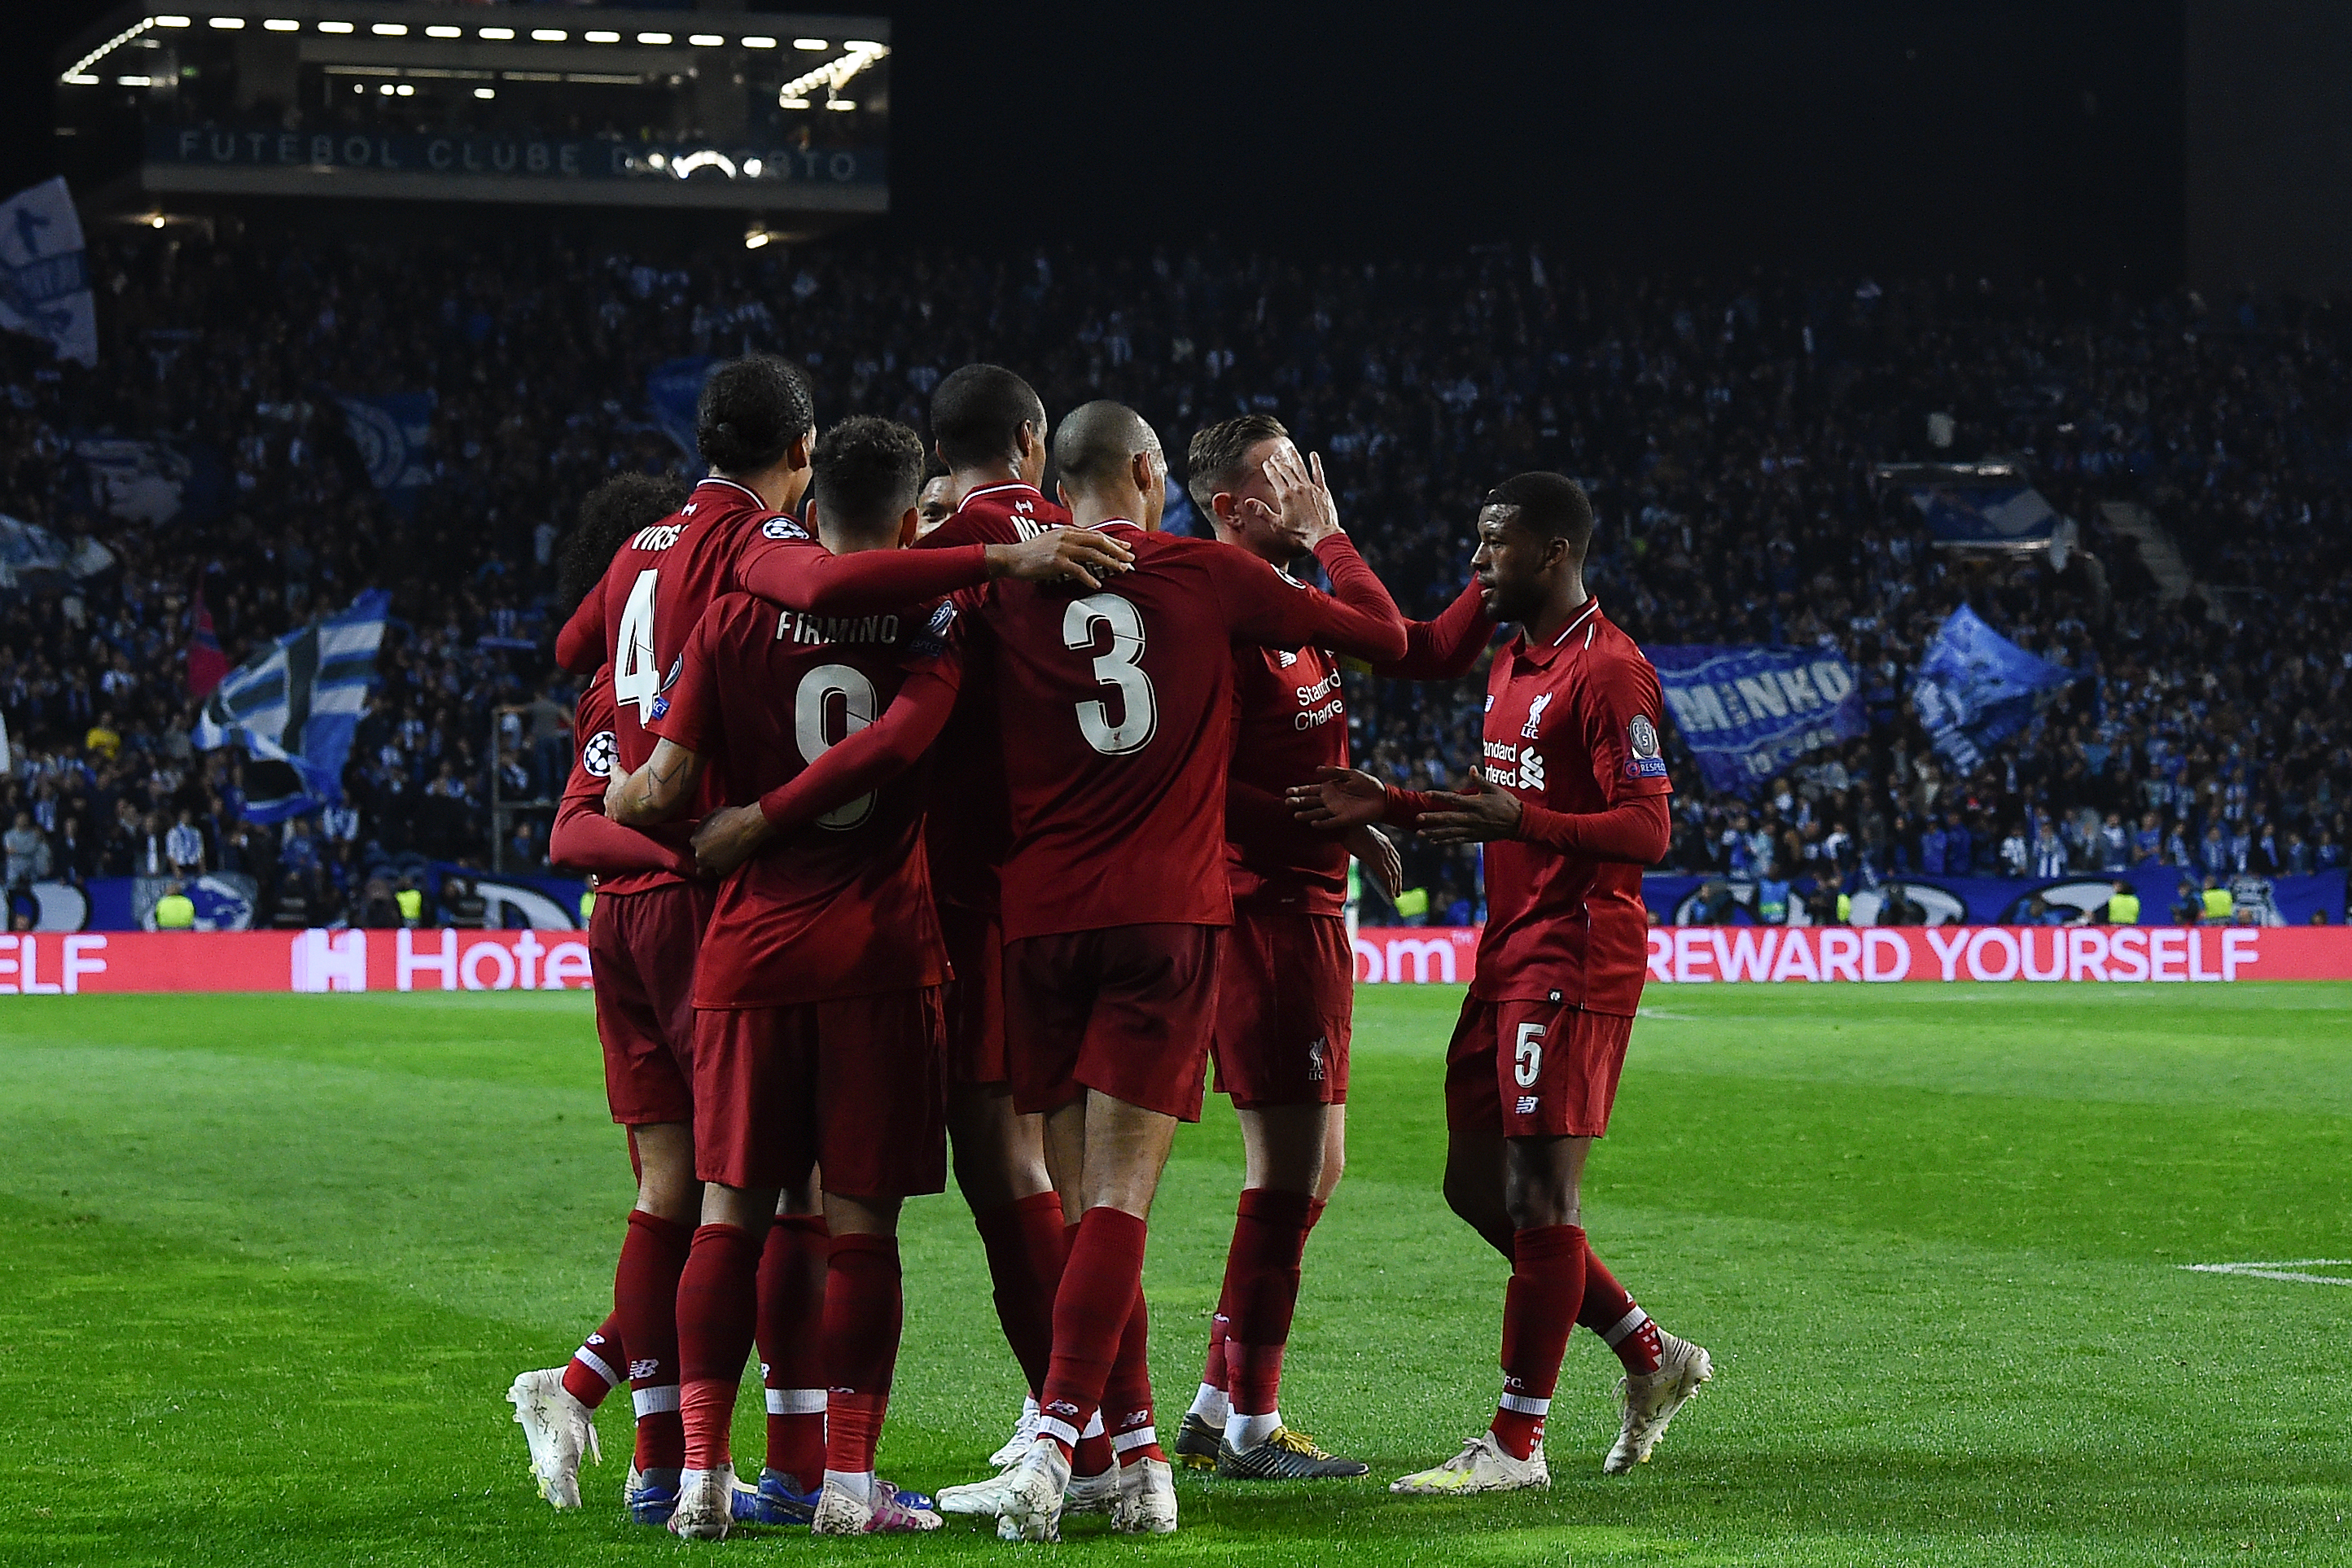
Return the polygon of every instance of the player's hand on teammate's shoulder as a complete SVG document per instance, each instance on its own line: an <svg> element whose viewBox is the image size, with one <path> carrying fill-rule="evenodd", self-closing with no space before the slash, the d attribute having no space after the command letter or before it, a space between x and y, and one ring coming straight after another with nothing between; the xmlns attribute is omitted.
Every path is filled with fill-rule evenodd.
<svg viewBox="0 0 2352 1568"><path fill-rule="evenodd" d="M1304 460L1292 445L1283 442L1263 465L1276 499L1280 526L1302 553L1340 530L1335 501L1325 481L1318 454Z"/></svg>
<svg viewBox="0 0 2352 1568"><path fill-rule="evenodd" d="M1017 543L988 545L986 558L990 575L1037 582L1076 584L1090 589L1099 588L1104 582L1130 567L1134 552L1122 542L1089 529L1060 528L1046 530Z"/></svg>
<svg viewBox="0 0 2352 1568"><path fill-rule="evenodd" d="M1395 900L1403 891L1403 870L1400 853L1389 837L1376 827L1367 824L1349 828L1344 840L1349 852L1390 900Z"/></svg>
<svg viewBox="0 0 2352 1568"><path fill-rule="evenodd" d="M707 816L691 837L696 865L705 875L726 877L755 854L773 832L757 803L723 808Z"/></svg>
<svg viewBox="0 0 2352 1568"><path fill-rule="evenodd" d="M1328 767L1317 769L1316 783L1291 786L1286 796L1297 818L1318 828L1340 832L1379 822L1385 813L1386 789L1376 777L1359 770Z"/></svg>
<svg viewBox="0 0 2352 1568"><path fill-rule="evenodd" d="M1417 821L1420 831L1434 844L1458 844L1510 839L1517 837L1523 808L1517 795L1494 786L1475 772L1461 792L1434 792L1428 797L1437 809L1424 811Z"/></svg>

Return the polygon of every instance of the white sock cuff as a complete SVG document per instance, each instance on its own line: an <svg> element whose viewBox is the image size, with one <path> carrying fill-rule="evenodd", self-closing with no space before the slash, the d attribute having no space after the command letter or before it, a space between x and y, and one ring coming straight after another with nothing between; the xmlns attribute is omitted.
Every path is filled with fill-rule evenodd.
<svg viewBox="0 0 2352 1568"><path fill-rule="evenodd" d="M601 1357L583 1344L574 1353L572 1359L586 1366L603 1379L609 1387L616 1387L627 1380Z"/></svg>
<svg viewBox="0 0 2352 1568"><path fill-rule="evenodd" d="M827 1393L825 1389L784 1389L768 1388L765 1393L767 1413L772 1415L823 1415L827 1410Z"/></svg>
<svg viewBox="0 0 2352 1568"><path fill-rule="evenodd" d="M1114 1454L1123 1454L1158 1444L1156 1427L1147 1426L1122 1434L1110 1439Z"/></svg>
<svg viewBox="0 0 2352 1568"><path fill-rule="evenodd" d="M1053 1437L1074 1449L1081 1436L1077 1428L1055 1416L1041 1415L1037 1428L1039 1436Z"/></svg>
<svg viewBox="0 0 2352 1568"><path fill-rule="evenodd" d="M649 1414L678 1412L680 1408L680 1387L677 1384L633 1389L632 1397L635 1414L639 1419Z"/></svg>
<svg viewBox="0 0 2352 1568"><path fill-rule="evenodd" d="M1627 1314L1610 1328L1601 1331L1600 1336L1605 1344L1612 1348L1650 1321L1649 1315L1636 1303Z"/></svg>
<svg viewBox="0 0 2352 1568"><path fill-rule="evenodd" d="M1086 1437L1094 1437L1105 1436L1106 1428L1100 1411L1098 1409L1090 1418L1082 1434Z"/></svg>
<svg viewBox="0 0 2352 1568"><path fill-rule="evenodd" d="M1536 1416L1547 1416L1551 1402L1549 1398L1534 1398L1506 1393L1499 1399L1499 1408L1517 1414Z"/></svg>

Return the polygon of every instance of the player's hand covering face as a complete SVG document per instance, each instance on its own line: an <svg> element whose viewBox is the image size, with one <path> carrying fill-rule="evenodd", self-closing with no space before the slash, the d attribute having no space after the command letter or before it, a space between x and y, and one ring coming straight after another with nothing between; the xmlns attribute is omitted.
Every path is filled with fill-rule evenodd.
<svg viewBox="0 0 2352 1568"><path fill-rule="evenodd" d="M1345 839L1348 848L1387 897L1392 900L1403 891L1403 875L1401 855L1391 841L1376 827L1365 824L1349 829Z"/></svg>
<svg viewBox="0 0 2352 1568"><path fill-rule="evenodd" d="M1366 826L1381 819L1385 807L1385 789L1377 778L1359 770L1324 767L1317 771L1317 783L1292 786L1286 794L1296 817L1321 830L1342 831Z"/></svg>
<svg viewBox="0 0 2352 1568"><path fill-rule="evenodd" d="M1474 773L1461 792L1434 792L1427 798L1436 809L1423 810L1416 825L1426 838L1436 844L1460 844L1515 838L1523 811L1517 796L1491 785L1482 775Z"/></svg>
<svg viewBox="0 0 2352 1568"><path fill-rule="evenodd" d="M1273 493L1280 532L1303 554L1323 540L1339 531L1336 504L1325 481L1318 454L1304 461L1294 446L1286 441L1279 443L1263 466Z"/></svg>

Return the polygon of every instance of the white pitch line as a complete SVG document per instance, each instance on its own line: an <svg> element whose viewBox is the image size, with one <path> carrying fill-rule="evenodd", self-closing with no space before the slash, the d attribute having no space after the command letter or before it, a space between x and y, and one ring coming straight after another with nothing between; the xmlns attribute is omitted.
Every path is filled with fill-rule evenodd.
<svg viewBox="0 0 2352 1568"><path fill-rule="evenodd" d="M2184 1270L2262 1279L2287 1282L2352 1287L2352 1277L2327 1276L2294 1271L2300 1269L2324 1267L2352 1268L2352 1259L2311 1258L2311 1259L2199 1264L2174 1266Z"/></svg>

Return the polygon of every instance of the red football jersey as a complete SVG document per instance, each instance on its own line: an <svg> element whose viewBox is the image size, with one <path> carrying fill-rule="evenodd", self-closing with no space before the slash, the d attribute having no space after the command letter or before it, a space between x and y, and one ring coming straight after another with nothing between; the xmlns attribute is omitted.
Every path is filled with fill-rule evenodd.
<svg viewBox="0 0 2352 1568"><path fill-rule="evenodd" d="M1099 592L1083 595L1017 582L994 583L980 601L996 645L995 684L1012 814L1013 843L1002 874L1004 939L1145 923L1230 924L1233 900L1224 866L1224 794L1234 743L1234 641L1292 647L1310 644L1375 659L1397 658L1404 646L1402 621L1344 534L1317 547L1334 581L1387 606L1385 615L1352 607L1289 578L1244 552L1213 542L1148 533L1121 520L1102 524L1136 552L1135 567Z"/></svg>
<svg viewBox="0 0 2352 1568"><path fill-rule="evenodd" d="M992 914L1000 909L1000 869L1011 842L1010 814L991 671L992 658L987 636L970 637L962 649L966 672L963 694L934 749L931 810L927 817L926 838L936 895L942 902ZM926 549L1014 542L1071 521L1066 510L1025 483L1016 481L981 487L967 494L952 517L919 542Z"/></svg>
<svg viewBox="0 0 2352 1568"><path fill-rule="evenodd" d="M1672 793L1659 739L1660 688L1654 669L1632 639L1604 618L1593 600L1556 637L1531 648L1524 630L1496 655L1490 668L1483 746L1486 779L1525 801L1566 813L1592 814L1643 797ZM1646 972L1646 920L1639 866L1594 859L1518 840L1485 845L1488 914L1471 991L1482 999L1564 1002L1598 1013L1630 1016L1635 1013Z"/></svg>
<svg viewBox="0 0 2352 1568"><path fill-rule="evenodd" d="M943 984L948 972L920 838L927 784L919 766L773 842L723 883L698 961L696 1005L728 1008L777 1006ZM750 805L883 711L910 672L930 666L953 676L955 608L945 601L880 616L830 617L786 610L746 595L729 595L713 603L688 640L679 674L652 731L709 759L704 784L718 804Z"/></svg>
<svg viewBox="0 0 2352 1568"><path fill-rule="evenodd" d="M1237 728L1227 794L1227 861L1235 903L1256 909L1325 915L1344 913L1349 855L1341 837L1298 823L1285 796L1288 787L1315 779L1317 768L1348 766L1349 744L1345 700L1338 661L1311 644L1289 649L1241 646L1234 649Z"/></svg>
<svg viewBox="0 0 2352 1568"><path fill-rule="evenodd" d="M604 798L613 773L615 752L614 717L609 667L599 669L583 688L575 708L573 764L560 799L564 806L596 813L601 823ZM599 893L630 894L679 879L671 871L643 868L598 872ZM666 825L642 829L623 828L617 824L603 823L612 833L641 835L679 849L685 846L689 830L683 825Z"/></svg>
<svg viewBox="0 0 2352 1568"><path fill-rule="evenodd" d="M667 689L677 678L686 643L709 604L738 587L734 564L744 545L764 529L805 538L794 520L769 510L753 491L729 479L702 479L677 513L633 535L617 552L599 585L582 604L558 639L558 661L575 670L610 664L616 766L628 773L644 764L656 743L646 728L667 709ZM688 815L698 818L718 804L708 778ZM647 886L675 879L660 873L646 873Z"/></svg>

